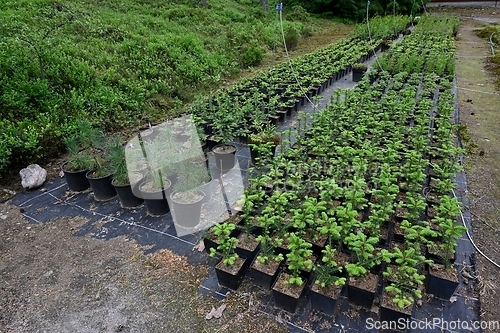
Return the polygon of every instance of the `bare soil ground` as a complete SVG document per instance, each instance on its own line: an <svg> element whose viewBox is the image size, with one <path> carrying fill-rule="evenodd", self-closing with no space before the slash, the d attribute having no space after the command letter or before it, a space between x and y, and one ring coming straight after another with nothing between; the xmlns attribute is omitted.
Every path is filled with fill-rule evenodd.
<svg viewBox="0 0 500 333"><path fill-rule="evenodd" d="M499 78L494 72L490 62L491 50L489 43L477 36L477 31L485 26L486 22L500 22L499 8L464 8L435 10L434 12L448 12L462 17L462 23L457 36L456 66L461 128L463 143L467 151L465 158L465 167L468 183L468 195L472 217L474 241L479 248L496 263L500 263L500 108L500 90L498 86ZM477 254L478 285L480 294L481 314L481 320L500 320L500 270L481 256ZM495 332L492 330L484 330L484 332Z"/></svg>
<svg viewBox="0 0 500 333"><path fill-rule="evenodd" d="M41 224L32 224L22 217L17 207L4 204L0 207L0 332L56 332L60 333L128 332L259 332L263 329L269 332L287 332L287 325L254 309L257 305L249 294L231 294L223 303L210 296L202 296L198 291L200 283L208 274L208 267L201 266L193 267L184 258L165 250L147 256L133 241L122 237L106 241L99 240L89 237L76 237L72 235L86 220L82 218L60 219ZM227 307L220 319L205 320L205 316L213 306L217 308L224 303Z"/></svg>

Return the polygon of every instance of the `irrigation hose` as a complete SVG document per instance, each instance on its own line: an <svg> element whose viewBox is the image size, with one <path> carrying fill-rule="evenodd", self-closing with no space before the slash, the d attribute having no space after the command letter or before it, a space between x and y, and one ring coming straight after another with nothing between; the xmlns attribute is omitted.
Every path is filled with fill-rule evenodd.
<svg viewBox="0 0 500 333"><path fill-rule="evenodd" d="M303 88L298 79L295 71L292 64L291 58L290 58L286 42L284 31L282 16L282 11L283 7L282 2L280 5L279 14L281 33L283 41L285 51L289 65L289 66L297 84L299 88L303 93L308 102L312 105L315 110L317 111L319 110L318 105L315 104L307 95L304 88Z"/></svg>
<svg viewBox="0 0 500 333"><path fill-rule="evenodd" d="M369 39L371 44L373 45L373 42L371 33L371 29L369 23L369 11L370 1L368 0L367 2L366 15L366 19L368 34ZM379 62L378 57L376 52L374 52L374 48L373 50L372 48L375 59L375 61L379 67L382 72L384 72L384 70L380 63Z"/></svg>
<svg viewBox="0 0 500 333"><path fill-rule="evenodd" d="M466 233L471 243L478 253L481 255L492 264L498 268L500 269L500 265L491 259L479 249L473 240L469 232L469 228L467 226L465 222L465 219L463 215L462 211L460 211L460 215L461 217L462 223L466 229ZM454 190L452 189L453 196L458 199Z"/></svg>
<svg viewBox="0 0 500 333"><path fill-rule="evenodd" d="M394 0L393 3L393 28L394 34L395 36L397 32L396 29L395 17L396 13L396 0Z"/></svg>
<svg viewBox="0 0 500 333"><path fill-rule="evenodd" d="M491 51L493 56L495 56L494 44L492 40L493 35L497 34L495 33L497 32L493 32L490 36L489 41L490 41Z"/></svg>

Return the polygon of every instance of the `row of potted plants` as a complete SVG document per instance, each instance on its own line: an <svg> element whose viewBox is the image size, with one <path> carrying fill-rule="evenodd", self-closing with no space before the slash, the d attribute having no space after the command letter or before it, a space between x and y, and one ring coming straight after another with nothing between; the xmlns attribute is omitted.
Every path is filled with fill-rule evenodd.
<svg viewBox="0 0 500 333"><path fill-rule="evenodd" d="M251 133L255 133L256 129L255 122L266 121L276 125L300 106L349 72L354 65L365 60L381 47L382 38L371 39L367 37L352 37L294 60L292 65L294 70L286 63L276 66L269 70L260 72L252 77L241 81L227 89L222 89L205 99L197 100L187 112L196 115L199 119L199 125L204 129L202 134L215 144L231 138L245 138ZM403 29L409 24L409 17L398 16L394 18L398 28ZM386 20L378 17L375 21L382 20ZM387 38L393 37L392 33ZM382 24L376 26L382 28Z"/></svg>
<svg viewBox="0 0 500 333"><path fill-rule="evenodd" d="M350 301L370 307L380 284L382 299L381 315L385 318L411 315L411 308L424 290L448 299L457 287L456 271L453 266L456 241L465 230L456 221L461 205L450 193L454 186L451 178L457 170L457 151L450 137L454 130L449 118L453 109L453 99L448 91L450 76L441 77L436 83L436 68L429 65L437 50L451 46L450 36L434 33L431 26L443 30L450 22L436 18L422 18L414 34L408 36L389 52L388 59L397 59L399 53L418 53L420 49L428 49L422 62L405 67L406 71L393 73L386 68L391 62L382 60L381 68L374 68L355 90L335 93L328 109L313 115L311 130L299 122L295 133L286 132L281 135L281 154L276 157L263 153L257 162L255 176L250 179L240 217L223 225L252 230L261 250L251 267L269 265L283 269L272 285L277 305L293 313L299 297L309 284L312 290L337 295L343 285L347 287ZM331 314L324 306L334 301L313 305ZM456 275L449 281L439 274ZM236 249L240 240L234 240L230 245ZM212 255L221 249L214 245ZM298 141L292 144L290 137L297 137ZM226 245L223 237L217 241ZM273 149L271 144L262 151Z"/></svg>
<svg viewBox="0 0 500 333"><path fill-rule="evenodd" d="M208 158L196 131L195 123L190 116L163 123L163 124L142 132L137 136L126 142L119 136L107 135L95 128L87 121L82 120L79 125L80 131L74 136L66 140L69 153L67 161L62 167L70 190L83 191L90 186L95 200L106 201L118 195L122 207L132 208L144 203L148 213L153 216L157 216L172 212L176 228L181 228L189 233L199 224L202 204L210 199L214 191L212 177L209 171ZM235 156L233 151L232 157L234 165ZM225 162L220 164L225 167Z"/></svg>

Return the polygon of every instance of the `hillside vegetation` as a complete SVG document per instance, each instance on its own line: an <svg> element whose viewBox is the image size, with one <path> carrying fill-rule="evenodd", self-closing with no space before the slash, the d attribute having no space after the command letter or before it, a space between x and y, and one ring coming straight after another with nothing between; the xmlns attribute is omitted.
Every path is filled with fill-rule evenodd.
<svg viewBox="0 0 500 333"><path fill-rule="evenodd" d="M373 0L369 1L363 0L289 0L285 2L290 6L300 5L310 12L330 15L334 15L359 21L366 17L368 8L370 16L379 15L390 15L396 13L408 15L413 15L421 10L423 6L429 2L429 0L422 0L418 1L412 0L400 0L396 1L390 0Z"/></svg>
<svg viewBox="0 0 500 333"><path fill-rule="evenodd" d="M16 0L3 2L0 14L0 130L0 175L11 165L38 161L62 152L61 138L74 130L76 119L88 118L96 125L110 131L143 124L178 112L184 103L191 101L196 95L216 88L229 78L235 78L243 68L256 65L272 56L274 48L280 48L280 32L273 7L267 14L256 1L212 0L205 6L194 0L161 1L155 0L110 0L106 1L86 0L59 1L49 0ZM289 8L284 19L284 32L291 47L324 26L325 21L312 18L300 7Z"/></svg>

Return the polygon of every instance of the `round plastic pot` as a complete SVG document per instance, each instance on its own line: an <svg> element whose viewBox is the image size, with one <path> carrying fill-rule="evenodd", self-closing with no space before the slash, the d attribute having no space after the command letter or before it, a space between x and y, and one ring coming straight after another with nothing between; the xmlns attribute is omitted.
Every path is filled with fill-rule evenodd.
<svg viewBox="0 0 500 333"><path fill-rule="evenodd" d="M113 184L113 186L114 186L122 207L125 208L131 208L136 207L140 205L144 202L142 198L135 196L132 189L132 185L128 184L122 185L117 185Z"/></svg>
<svg viewBox="0 0 500 333"><path fill-rule="evenodd" d="M212 150L214 154L216 167L220 170L228 170L232 169L235 165L236 161L236 157L235 155L237 150L235 146L226 144L221 144L223 145L218 145L213 148ZM218 148L224 147L228 147L232 147L234 149L230 149L226 152Z"/></svg>
<svg viewBox="0 0 500 333"><path fill-rule="evenodd" d="M106 176L94 178L91 175L93 171L89 171L86 175L91 187L94 194L95 200L100 201L107 201L115 197L117 193L112 183L112 174Z"/></svg>
<svg viewBox="0 0 500 333"><path fill-rule="evenodd" d="M154 216L159 216L164 215L170 212L170 208L166 199L165 195L166 193L170 194L170 188L171 184L169 180L167 184L169 186L164 189L166 190L148 191L144 191L142 187L148 181L144 179L138 186L139 191L144 201L148 214Z"/></svg>
<svg viewBox="0 0 500 333"><path fill-rule="evenodd" d="M62 170L69 189L73 191L82 191L87 189L91 186L86 176L87 170L77 171L66 171L65 167L67 163L66 161L61 167Z"/></svg>
<svg viewBox="0 0 500 333"><path fill-rule="evenodd" d="M170 196L170 201L172 208L172 212L175 225L179 228L188 229L192 229L197 226L200 222L201 212L202 203L205 196L205 193L201 191L197 191L202 197L196 201L187 203L177 201L174 198L177 192L172 192Z"/></svg>

